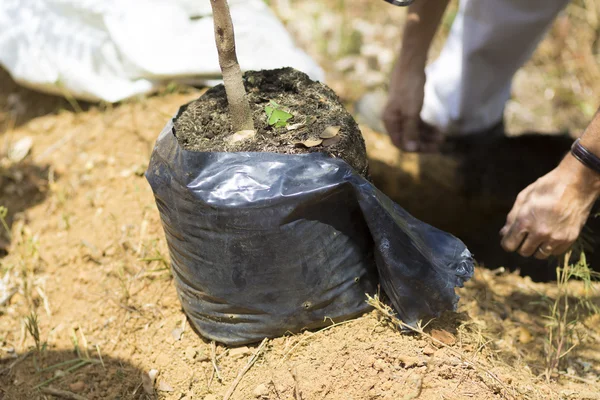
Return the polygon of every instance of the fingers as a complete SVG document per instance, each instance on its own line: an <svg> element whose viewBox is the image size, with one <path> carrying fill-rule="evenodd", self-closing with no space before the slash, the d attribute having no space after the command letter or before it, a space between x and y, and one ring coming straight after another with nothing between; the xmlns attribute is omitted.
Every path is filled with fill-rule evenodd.
<svg viewBox="0 0 600 400"><path fill-rule="evenodd" d="M384 111L382 118L387 132L392 142L396 147L400 148L402 147L404 131L403 127L404 119L400 111L393 107L393 103L391 107L389 104Z"/></svg>
<svg viewBox="0 0 600 400"><path fill-rule="evenodd" d="M441 132L433 127L426 124L418 117L405 117L400 113L386 110L383 116L384 124L393 144L397 147L406 152L438 152L444 137Z"/></svg>
<svg viewBox="0 0 600 400"><path fill-rule="evenodd" d="M524 257L530 257L534 255L538 256L547 257L552 254L550 253L544 252L541 246L543 242L542 238L535 234L528 234L518 250L519 254Z"/></svg>
<svg viewBox="0 0 600 400"><path fill-rule="evenodd" d="M508 227L503 228L502 232L506 232L503 236L501 241L501 245L505 251L510 252L514 252L519 249L526 238L528 234L526 230L520 227L518 223L516 223Z"/></svg>
<svg viewBox="0 0 600 400"><path fill-rule="evenodd" d="M415 152L419 151L421 147L420 138L420 134L419 130L420 126L420 118L406 118L404 122L402 129L402 135L400 139L399 147L403 150L407 152Z"/></svg>
<svg viewBox="0 0 600 400"><path fill-rule="evenodd" d="M541 225L530 222L529 223L525 217L517 218L511 223L507 222L500 232L502 237L501 244L505 251L510 252L516 252L524 257L534 257L541 260L549 258L551 256L558 256L567 252L574 241L569 238L563 238L561 233L550 232Z"/></svg>
<svg viewBox="0 0 600 400"><path fill-rule="evenodd" d="M441 131L430 125L419 119L420 125L419 129L420 135L420 152L439 152L442 144L444 140L444 136Z"/></svg>
<svg viewBox="0 0 600 400"><path fill-rule="evenodd" d="M510 226L505 226L501 231L502 239L501 244L504 249L509 252L516 252L524 257L534 257L538 259L546 259L552 256L559 256L566 253L569 249L574 241L570 239L564 239L561 234L555 235L540 227L517 221Z"/></svg>

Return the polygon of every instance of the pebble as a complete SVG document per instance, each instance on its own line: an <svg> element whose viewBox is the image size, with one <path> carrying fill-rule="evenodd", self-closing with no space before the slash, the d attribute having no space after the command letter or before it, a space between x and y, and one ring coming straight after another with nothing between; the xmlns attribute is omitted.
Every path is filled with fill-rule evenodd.
<svg viewBox="0 0 600 400"><path fill-rule="evenodd" d="M77 382L69 384L69 387L71 391L76 392L80 392L84 390L86 388L86 384L82 381L77 381Z"/></svg>
<svg viewBox="0 0 600 400"><path fill-rule="evenodd" d="M526 328L522 326L519 329L519 341L523 344L527 344L533 341L533 336L530 331Z"/></svg>
<svg viewBox="0 0 600 400"><path fill-rule="evenodd" d="M196 359L199 362L203 362L210 361L211 358L203 351L197 354Z"/></svg>
<svg viewBox="0 0 600 400"><path fill-rule="evenodd" d="M195 349L192 347L187 347L184 352L184 357L189 360L193 360L197 353L196 349Z"/></svg>
<svg viewBox="0 0 600 400"><path fill-rule="evenodd" d="M179 341L181 338L184 331L182 328L176 328L171 331L171 335L174 341Z"/></svg>
<svg viewBox="0 0 600 400"><path fill-rule="evenodd" d="M159 391L166 392L173 392L174 390L170 384L163 380L159 381L158 387L157 387Z"/></svg>
<svg viewBox="0 0 600 400"><path fill-rule="evenodd" d="M400 362L400 363L404 365L404 368L410 368L421 365L421 360L417 357L403 355L398 357Z"/></svg>
<svg viewBox="0 0 600 400"><path fill-rule="evenodd" d="M430 346L426 346L423 350L423 354L429 356L430 356L434 354L436 350L432 347Z"/></svg>
<svg viewBox="0 0 600 400"><path fill-rule="evenodd" d="M248 347L244 346L244 347L235 348L230 350L228 355L234 358L241 358L247 355L250 355L251 353L250 349Z"/></svg>
<svg viewBox="0 0 600 400"><path fill-rule="evenodd" d="M253 393L256 398L259 398L264 396L268 396L269 392L268 387L264 384L260 384L254 389Z"/></svg>
<svg viewBox="0 0 600 400"><path fill-rule="evenodd" d="M377 370L378 371L382 371L385 369L386 365L385 361L381 360L382 359L377 359L373 364L373 368Z"/></svg>

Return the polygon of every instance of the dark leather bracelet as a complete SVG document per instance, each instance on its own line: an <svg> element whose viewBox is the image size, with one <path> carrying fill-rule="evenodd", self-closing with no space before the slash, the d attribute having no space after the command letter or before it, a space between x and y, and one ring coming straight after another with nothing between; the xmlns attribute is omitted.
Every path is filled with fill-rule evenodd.
<svg viewBox="0 0 600 400"><path fill-rule="evenodd" d="M582 145L580 143L580 139L577 139L571 147L571 153L573 156L587 167L599 174L600 174L600 158L595 155Z"/></svg>

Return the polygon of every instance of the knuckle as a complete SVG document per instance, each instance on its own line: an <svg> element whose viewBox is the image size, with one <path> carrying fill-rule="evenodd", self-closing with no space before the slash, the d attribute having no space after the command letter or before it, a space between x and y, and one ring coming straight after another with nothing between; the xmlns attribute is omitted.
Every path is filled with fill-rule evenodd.
<svg viewBox="0 0 600 400"><path fill-rule="evenodd" d="M543 225L539 227L538 227L535 233L535 235L541 239L545 239L550 238L551 234L552 236L552 231L548 226L544 225Z"/></svg>
<svg viewBox="0 0 600 400"><path fill-rule="evenodd" d="M522 230L529 231L533 226L533 224L530 218L524 217L522 217L517 219L516 224L518 231L524 231Z"/></svg>

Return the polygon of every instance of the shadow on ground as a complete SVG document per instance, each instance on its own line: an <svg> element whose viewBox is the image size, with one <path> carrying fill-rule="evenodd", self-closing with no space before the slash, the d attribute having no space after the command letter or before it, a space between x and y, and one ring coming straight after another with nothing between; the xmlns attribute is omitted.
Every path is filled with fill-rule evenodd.
<svg viewBox="0 0 600 400"><path fill-rule="evenodd" d="M0 399L29 399L33 400L54 398L117 399L136 399L153 398L144 393L142 385L142 371L128 362L120 359L110 357L104 354L100 358L96 352L89 354L89 358L77 355L75 351L63 350L46 350L40 355L34 350L28 353L12 358L0 359ZM70 397L66 394L51 396L53 390L66 391L82 397Z"/></svg>
<svg viewBox="0 0 600 400"><path fill-rule="evenodd" d="M14 222L21 219L26 221L27 217L25 211L29 208L41 203L45 199L48 189L48 177L50 169L48 165L38 165L28 161L24 161L7 167L0 166L0 207L2 207L6 214L0 214L2 225L0 225L0 257L4 257L9 252L11 236L10 231Z"/></svg>
<svg viewBox="0 0 600 400"><path fill-rule="evenodd" d="M80 111L84 111L90 108L93 104L72 99L69 101L64 97L47 94L32 90L17 84L12 78L6 70L0 67L0 134L25 124L31 120L38 117L54 113L60 110Z"/></svg>
<svg viewBox="0 0 600 400"><path fill-rule="evenodd" d="M418 155L419 179L414 179L404 170L371 157L370 170L374 184L413 215L423 221L453 234L465 242L479 263L491 268L504 267L514 270L518 269L536 281L554 280L556 260L542 261L532 258L524 258L516 254L507 253L501 248L499 232L502 227L518 193L537 179L553 169L570 149L573 140L565 134L553 135L528 133L517 137L496 137L484 136L463 146L458 146L452 153L443 155ZM585 229L587 240L591 239L600 232L600 221L591 217ZM600 268L600 260L595 260L599 255L587 254L592 267Z"/></svg>

